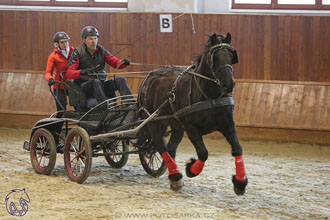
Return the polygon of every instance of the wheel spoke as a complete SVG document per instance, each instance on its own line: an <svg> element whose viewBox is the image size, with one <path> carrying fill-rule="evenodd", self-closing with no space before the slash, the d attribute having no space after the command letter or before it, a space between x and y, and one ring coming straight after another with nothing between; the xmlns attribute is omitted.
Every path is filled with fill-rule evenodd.
<svg viewBox="0 0 330 220"><path fill-rule="evenodd" d="M70 146L69 152L71 148L72 146L72 149L75 151L73 152L77 152L77 151L74 144L73 145L71 141Z"/></svg>
<svg viewBox="0 0 330 220"><path fill-rule="evenodd" d="M38 164L40 165L41 161L43 157L44 156L40 155L39 158ZM38 159L37 158L37 160L38 160Z"/></svg>
<svg viewBox="0 0 330 220"><path fill-rule="evenodd" d="M155 162L155 165L158 169L160 167L159 164L157 156L155 154L151 157L153 157L153 161Z"/></svg>
<svg viewBox="0 0 330 220"><path fill-rule="evenodd" d="M74 158L71 159L73 160L70 160L70 163L73 163L74 160L77 159L77 153L74 157Z"/></svg>
<svg viewBox="0 0 330 220"><path fill-rule="evenodd" d="M155 152L154 156L156 159L157 166L158 168L161 167L162 163L162 161L156 153Z"/></svg>
<svg viewBox="0 0 330 220"><path fill-rule="evenodd" d="M77 147L78 149L76 150L81 151L81 139L80 141L81 137L80 136L76 136L77 140Z"/></svg>
<svg viewBox="0 0 330 220"><path fill-rule="evenodd" d="M153 162L153 158L150 154L150 159L148 165L149 163L150 168L154 170Z"/></svg>
<svg viewBox="0 0 330 220"><path fill-rule="evenodd" d="M75 136L70 144L70 149L72 147L75 153L76 152L77 152L78 145L77 144L77 140L76 136Z"/></svg>
<svg viewBox="0 0 330 220"><path fill-rule="evenodd" d="M85 151L85 147L81 152L80 150L80 154L84 153Z"/></svg>
<svg viewBox="0 0 330 220"><path fill-rule="evenodd" d="M83 159L82 161L80 157L79 160L83 166L84 168L85 166L85 162L84 164ZM84 160L86 159L84 158L83 158Z"/></svg>

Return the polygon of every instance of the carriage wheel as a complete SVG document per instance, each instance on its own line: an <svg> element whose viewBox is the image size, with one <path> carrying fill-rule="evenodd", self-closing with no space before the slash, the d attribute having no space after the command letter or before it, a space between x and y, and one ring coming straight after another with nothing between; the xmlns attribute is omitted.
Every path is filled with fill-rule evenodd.
<svg viewBox="0 0 330 220"><path fill-rule="evenodd" d="M154 177L159 177L164 174L167 168L167 167L161 156L157 151L155 147L152 142L153 141L148 140L145 145L146 145L146 149L139 153L139 157L142 165L145 171L149 174Z"/></svg>
<svg viewBox="0 0 330 220"><path fill-rule="evenodd" d="M36 173L41 174L49 175L53 169L55 165L56 161L56 146L55 141L53 136L47 129L41 128L35 131L31 140L30 151L30 157L33 169L34 169Z"/></svg>
<svg viewBox="0 0 330 220"><path fill-rule="evenodd" d="M92 150L90 141L88 133L82 128L78 127L76 128L72 128L69 132L66 138L65 144L64 155L64 161L68 177L71 180L78 183L83 183L88 177L91 169L92 159Z"/></svg>
<svg viewBox="0 0 330 220"><path fill-rule="evenodd" d="M125 141L116 140L116 141L106 143L106 148L103 149L104 153L123 153L129 151L129 147ZM105 158L108 163L111 167L117 168L121 168L127 163L129 155L127 154L122 154L118 155L106 155Z"/></svg>

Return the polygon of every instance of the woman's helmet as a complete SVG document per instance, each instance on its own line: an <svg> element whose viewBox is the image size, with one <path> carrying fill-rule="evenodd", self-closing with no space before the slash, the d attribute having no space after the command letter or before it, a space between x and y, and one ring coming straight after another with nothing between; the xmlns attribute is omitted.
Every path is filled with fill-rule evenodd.
<svg viewBox="0 0 330 220"><path fill-rule="evenodd" d="M82 31L82 39L86 39L89 36L95 36L99 37L99 33L98 31L95 27L91 26L87 26L83 28Z"/></svg>
<svg viewBox="0 0 330 220"><path fill-rule="evenodd" d="M57 32L53 37L53 42L55 43L59 43L60 40L70 40L70 37L64 32Z"/></svg>

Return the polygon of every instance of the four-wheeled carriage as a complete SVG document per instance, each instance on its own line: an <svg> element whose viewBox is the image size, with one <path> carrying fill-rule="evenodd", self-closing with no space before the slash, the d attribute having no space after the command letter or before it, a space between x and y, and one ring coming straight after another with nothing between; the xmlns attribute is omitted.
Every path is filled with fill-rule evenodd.
<svg viewBox="0 0 330 220"><path fill-rule="evenodd" d="M179 190L183 187L182 174L178 168L175 158L178 145L181 141L185 132L195 148L198 158L197 160L193 158L186 165L186 176L190 178L198 176L203 170L208 156L208 152L201 136L216 131L221 132L226 138L232 149L232 155L235 159L236 174L231 177L236 195L243 195L248 182L245 169L242 148L238 140L234 118L234 101L232 97L234 86L233 69L232 65L238 62L237 51L232 47L230 32L226 36L213 33L205 44L205 51L199 57L196 70L190 71L194 65L189 66L186 70L176 67L166 67L150 72L139 88L138 101L130 97L122 97L112 100L107 100L81 115L81 106L75 107L81 117L76 120L65 118L57 123L64 123L66 138L64 145L64 153L65 165L69 178L81 184L88 177L90 170L93 156L106 156L110 164L114 163L119 167L123 166L128 159L124 156L130 153L139 153L142 165L147 172L154 176L161 175L168 168L170 186L172 190ZM56 143L56 135L42 130L31 141L38 140L39 145L32 142L31 158L34 168L45 173L50 172L54 165L52 159L45 167L37 166L41 164L36 155L46 156L52 158ZM164 140L168 128L172 129L168 144ZM136 150L127 151L127 146L131 142ZM58 122L37 126L44 129ZM68 122L76 125L69 130ZM122 156L118 161L114 159L116 155ZM118 143L122 143L120 153ZM34 154L37 150L40 154ZM162 157L156 157L159 153ZM138 141L132 142L135 138Z"/></svg>
<svg viewBox="0 0 330 220"><path fill-rule="evenodd" d="M33 127L31 133L30 141L24 143L24 149L29 150L32 165L35 171L40 174L50 174L54 167L56 162L56 153L63 153L65 166L69 179L78 183L83 183L89 175L92 164L92 157L103 156L111 167L118 168L122 167L127 163L129 154L138 154L142 165L146 172L154 177L161 176L166 170L166 166L161 157L157 152L150 138L141 143L137 143L136 138L136 132L126 135L117 135L109 137L100 137L101 134L121 132L127 130L134 129L144 122L138 120L137 114L136 95L121 96L110 99L98 104L91 98L87 98L78 86L72 81L65 82L69 89L69 104L76 110L70 111L64 110L62 118L56 118L52 117L40 120Z"/></svg>

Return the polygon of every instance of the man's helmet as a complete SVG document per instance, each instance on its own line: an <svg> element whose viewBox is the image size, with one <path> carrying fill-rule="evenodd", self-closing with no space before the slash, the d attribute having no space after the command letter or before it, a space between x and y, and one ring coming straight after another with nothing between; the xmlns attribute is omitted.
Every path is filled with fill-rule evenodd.
<svg viewBox="0 0 330 220"><path fill-rule="evenodd" d="M82 39L86 39L89 36L95 36L99 37L99 33L97 29L95 27L91 26L87 26L83 28L82 31Z"/></svg>
<svg viewBox="0 0 330 220"><path fill-rule="evenodd" d="M70 37L64 32L57 32L53 37L53 42L55 43L59 43L60 40L70 40Z"/></svg>

